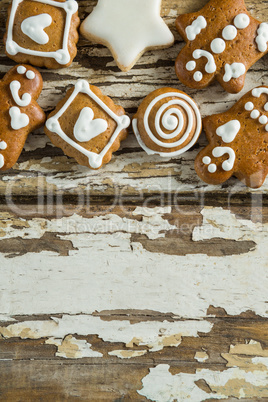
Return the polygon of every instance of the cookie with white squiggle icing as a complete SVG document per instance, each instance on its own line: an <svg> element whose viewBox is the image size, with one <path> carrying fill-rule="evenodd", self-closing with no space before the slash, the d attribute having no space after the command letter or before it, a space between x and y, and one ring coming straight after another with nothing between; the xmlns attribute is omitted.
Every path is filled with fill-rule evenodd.
<svg viewBox="0 0 268 402"><path fill-rule="evenodd" d="M65 154L75 158L78 163L93 169L98 169L111 160L112 155L120 146L120 142L126 138L128 133L127 129L130 124L130 120L121 106L115 105L113 101L108 97L103 95L100 89L95 86L91 85L85 80L80 79L76 83L74 87L68 90L65 97L58 104L53 112L48 117L45 128L45 132L51 140L54 145L61 148Z"/></svg>
<svg viewBox="0 0 268 402"><path fill-rule="evenodd" d="M134 132L140 145L149 155L153 154L157 154L163 157L170 157L177 156L185 152L195 144L201 132L202 126L202 122L200 112L196 104L193 99L183 92L173 88L166 87L154 91L145 98L140 105L132 123Z"/></svg>
<svg viewBox="0 0 268 402"><path fill-rule="evenodd" d="M176 74L181 82L189 87L199 89L206 87L216 79L228 93L237 93L242 90L244 83L247 70L259 59L265 55L268 51L268 23L262 23L251 16L247 10L243 0L211 0L207 5L198 12L179 16L176 21L176 27L178 31L187 44L181 51L178 56L175 63Z"/></svg>
<svg viewBox="0 0 268 402"><path fill-rule="evenodd" d="M78 14L78 3L74 0L12 0L8 13L6 32L4 39L6 52L7 56L19 63L29 63L36 66L51 68L61 68L69 66L72 62L77 52L76 45L78 41L78 28L80 21Z"/></svg>
<svg viewBox="0 0 268 402"><path fill-rule="evenodd" d="M0 82L0 170L6 170L12 167L17 161L21 153L28 135L32 131L42 126L45 121L45 114L36 101L40 94L43 86L43 81L40 73L35 69L28 65L18 65L9 70L9 71Z"/></svg>
<svg viewBox="0 0 268 402"><path fill-rule="evenodd" d="M258 188L262 185L268 173L268 86L260 86L247 93L227 112L210 116L203 119L203 123L206 134L210 144L200 152L195 161L195 169L200 178L207 183L212 184L220 184L226 181L233 175L235 176L249 187Z"/></svg>

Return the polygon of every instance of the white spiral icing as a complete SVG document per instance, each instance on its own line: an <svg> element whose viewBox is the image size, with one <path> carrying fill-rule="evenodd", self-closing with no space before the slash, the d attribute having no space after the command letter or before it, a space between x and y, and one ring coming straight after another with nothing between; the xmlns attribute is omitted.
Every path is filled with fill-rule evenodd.
<svg viewBox="0 0 268 402"><path fill-rule="evenodd" d="M175 156L183 153L195 144L200 133L202 124L200 112L196 104L190 97L185 94L177 92L169 92L158 96L150 103L145 112L143 121L145 130L149 138L159 147L169 149L178 147L187 141L194 128L195 130L192 140L181 149L173 152L161 152L155 151L147 147L143 142L139 133L137 123L137 119L133 119L133 128L138 141L143 149L149 154L158 154L163 157L170 156ZM155 136L150 127L149 120L150 114L158 102L164 99L168 100L156 111L154 124L157 134L160 138L160 139ZM187 116L187 125L185 130L185 120L182 111L183 110ZM177 141L171 142L165 142L165 140L172 140L180 135L180 137ZM165 133L161 127L170 132L171 133ZM173 97L174 99L169 99Z"/></svg>

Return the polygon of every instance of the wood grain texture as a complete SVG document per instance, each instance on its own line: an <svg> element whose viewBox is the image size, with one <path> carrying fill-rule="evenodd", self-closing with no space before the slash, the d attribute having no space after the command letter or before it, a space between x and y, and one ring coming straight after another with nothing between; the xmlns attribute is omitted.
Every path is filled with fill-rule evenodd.
<svg viewBox="0 0 268 402"><path fill-rule="evenodd" d="M267 181L260 190L249 190L234 178L221 186L209 186L201 182L194 172L193 162L198 150L206 144L204 134L194 149L177 159L165 159L147 156L139 147L132 133L107 166L96 172L79 166L50 143L43 130L30 135L20 158L14 169L1 174L0 195L0 402L35 401L124 401L191 402L230 401L256 402L268 400L267 241L268 226ZM120 73L107 49L80 38L77 57L70 68L59 70L40 70L44 79L44 88L39 102L46 112L50 112L78 78L84 78L97 85L132 117L142 99L151 91L162 86L172 86L191 94L200 106L203 115L225 111L243 94L258 84L267 84L267 55L248 71L245 87L241 95L226 94L217 83L203 91L188 90L176 79L174 61L183 44L174 27L176 15L200 9L207 0L163 0L162 14L176 37L175 45L169 49L146 53L129 73ZM0 5L0 78L14 63L5 56L2 41L9 0L1 0ZM253 0L245 2L253 15L264 22L268 16L268 2ZM96 4L95 0L79 1L79 14L82 21Z"/></svg>

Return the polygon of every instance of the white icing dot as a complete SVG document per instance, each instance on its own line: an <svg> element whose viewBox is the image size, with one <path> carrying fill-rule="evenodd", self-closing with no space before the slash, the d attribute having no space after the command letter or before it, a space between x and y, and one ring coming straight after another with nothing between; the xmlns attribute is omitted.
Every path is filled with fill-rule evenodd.
<svg viewBox="0 0 268 402"><path fill-rule="evenodd" d="M198 82L202 80L203 76L203 75L200 71L196 71L198 72L195 72L194 76L194 80Z"/></svg>
<svg viewBox="0 0 268 402"><path fill-rule="evenodd" d="M250 115L250 116L252 119L256 119L260 116L260 112L259 111L255 109L255 110L252 111Z"/></svg>
<svg viewBox="0 0 268 402"><path fill-rule="evenodd" d="M28 70L26 74L26 77L30 80L34 79L35 77L35 73L33 71L29 70Z"/></svg>
<svg viewBox="0 0 268 402"><path fill-rule="evenodd" d="M231 40L235 39L235 38L237 35L237 31L236 27L233 26L233 25L229 25L225 27L222 32L222 35L225 40Z"/></svg>
<svg viewBox="0 0 268 402"><path fill-rule="evenodd" d="M241 13L235 17L234 22L235 26L239 29L244 29L250 24L250 20L248 15L243 13Z"/></svg>
<svg viewBox="0 0 268 402"><path fill-rule="evenodd" d="M212 51L216 54L218 54L222 53L225 49L226 46L224 40L220 38L217 38L212 41L210 46Z"/></svg>
<svg viewBox="0 0 268 402"><path fill-rule="evenodd" d="M211 162L211 158L207 156L205 156L202 160L204 164L209 165Z"/></svg>
<svg viewBox="0 0 268 402"><path fill-rule="evenodd" d="M0 154L0 167L1 169L4 165L4 159L3 155Z"/></svg>
<svg viewBox="0 0 268 402"><path fill-rule="evenodd" d="M196 66L196 62L192 60L193 61L189 61L186 65L186 69L189 71L193 71L194 70Z"/></svg>
<svg viewBox="0 0 268 402"><path fill-rule="evenodd" d="M268 133L268 123L265 127L265 129Z"/></svg>
<svg viewBox="0 0 268 402"><path fill-rule="evenodd" d="M18 74L24 74L26 72L26 68L23 66L18 66L17 70Z"/></svg>
<svg viewBox="0 0 268 402"><path fill-rule="evenodd" d="M267 116L263 115L259 117L259 122L262 124L266 124L268 121L268 120Z"/></svg>
<svg viewBox="0 0 268 402"><path fill-rule="evenodd" d="M252 111L254 108L254 104L251 102L247 102L245 105L245 110L248 111Z"/></svg>
<svg viewBox="0 0 268 402"><path fill-rule="evenodd" d="M211 173L215 173L217 171L217 167L216 164L210 164L208 167L208 171Z"/></svg>
<svg viewBox="0 0 268 402"><path fill-rule="evenodd" d="M0 148L1 150L5 150L7 147L7 143L5 141L1 141L0 144Z"/></svg>
<svg viewBox="0 0 268 402"><path fill-rule="evenodd" d="M264 110L267 111L268 111L268 101L264 106Z"/></svg>

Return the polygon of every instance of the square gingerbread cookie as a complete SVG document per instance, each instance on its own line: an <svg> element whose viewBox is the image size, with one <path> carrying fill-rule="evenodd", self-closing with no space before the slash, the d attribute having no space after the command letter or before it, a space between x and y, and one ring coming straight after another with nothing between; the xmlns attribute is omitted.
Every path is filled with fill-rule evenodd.
<svg viewBox="0 0 268 402"><path fill-rule="evenodd" d="M29 63L36 66L51 68L60 68L69 66L72 62L77 52L76 45L78 41L78 28L80 21L78 14L78 3L74 0L13 0L9 8L6 33L4 38L7 56L19 63Z"/></svg>

